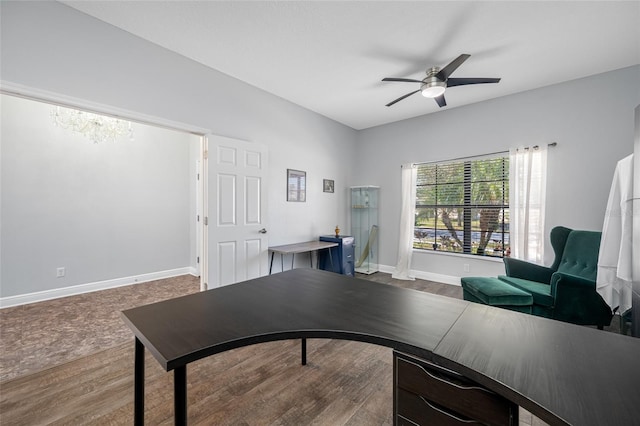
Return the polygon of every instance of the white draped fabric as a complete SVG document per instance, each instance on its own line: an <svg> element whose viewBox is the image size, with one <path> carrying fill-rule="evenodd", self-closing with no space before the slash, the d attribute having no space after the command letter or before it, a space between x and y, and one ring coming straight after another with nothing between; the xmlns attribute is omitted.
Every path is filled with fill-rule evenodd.
<svg viewBox="0 0 640 426"><path fill-rule="evenodd" d="M633 154L618 162L614 175L605 214L598 263L596 286L598 292L612 309L619 307L618 312L623 313L632 307L632 261L633 183Z"/></svg>
<svg viewBox="0 0 640 426"><path fill-rule="evenodd" d="M415 219L416 189L417 167L413 164L403 164L401 175L402 193L398 254L397 263L392 278L404 280L414 280L414 277L410 276L411 259L413 250L413 239Z"/></svg>
<svg viewBox="0 0 640 426"><path fill-rule="evenodd" d="M509 179L510 237L511 257L535 263L542 264L544 260L544 228L547 164L547 146L537 147L510 149L510 170Z"/></svg>

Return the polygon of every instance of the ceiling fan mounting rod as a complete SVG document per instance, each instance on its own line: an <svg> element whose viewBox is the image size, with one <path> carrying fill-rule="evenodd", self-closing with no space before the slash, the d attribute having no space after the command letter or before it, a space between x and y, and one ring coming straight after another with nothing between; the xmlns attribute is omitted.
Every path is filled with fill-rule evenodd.
<svg viewBox="0 0 640 426"><path fill-rule="evenodd" d="M438 67L432 67L428 69L427 68L426 74L427 72L427 78L434 76L440 71L440 68Z"/></svg>

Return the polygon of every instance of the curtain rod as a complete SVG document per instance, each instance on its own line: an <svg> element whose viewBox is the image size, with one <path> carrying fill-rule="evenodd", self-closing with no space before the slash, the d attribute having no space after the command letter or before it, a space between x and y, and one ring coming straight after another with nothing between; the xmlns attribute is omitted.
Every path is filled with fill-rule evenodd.
<svg viewBox="0 0 640 426"><path fill-rule="evenodd" d="M444 160L440 160L424 162L419 162L413 164L417 165L430 164L444 162L448 162L460 160L464 160L474 158L489 156L493 155L509 153L509 150L505 150L503 151L499 151L490 153L471 156L461 157L450 159ZM558 145L557 141L547 144L548 147L554 147ZM539 145L536 145L531 148L534 149L539 149ZM529 149L529 146L524 149Z"/></svg>

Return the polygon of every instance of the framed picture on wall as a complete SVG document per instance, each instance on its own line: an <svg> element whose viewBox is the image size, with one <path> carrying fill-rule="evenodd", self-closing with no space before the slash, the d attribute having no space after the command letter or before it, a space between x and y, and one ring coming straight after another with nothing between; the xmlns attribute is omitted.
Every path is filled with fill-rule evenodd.
<svg viewBox="0 0 640 426"><path fill-rule="evenodd" d="M296 202L306 202L306 172L292 169L287 169L287 201Z"/></svg>
<svg viewBox="0 0 640 426"><path fill-rule="evenodd" d="M334 180L327 179L323 179L323 192L328 193L334 193Z"/></svg>

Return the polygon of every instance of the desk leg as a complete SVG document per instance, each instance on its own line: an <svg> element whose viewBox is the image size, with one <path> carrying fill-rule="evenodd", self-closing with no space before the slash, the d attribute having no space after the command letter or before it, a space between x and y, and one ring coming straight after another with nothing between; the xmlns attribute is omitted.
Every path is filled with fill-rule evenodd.
<svg viewBox="0 0 640 426"><path fill-rule="evenodd" d="M301 363L302 365L306 365L307 364L306 351L306 347L307 347L306 343L306 338L302 338L301 341Z"/></svg>
<svg viewBox="0 0 640 426"><path fill-rule="evenodd" d="M187 425L187 399L186 366L175 368L174 373L174 399L175 421L175 425Z"/></svg>
<svg viewBox="0 0 640 426"><path fill-rule="evenodd" d="M333 273L334 269L334 265L332 255L332 249L331 247L327 249L329 252L330 261L331 265L331 270Z"/></svg>
<svg viewBox="0 0 640 426"><path fill-rule="evenodd" d="M269 270L269 276L270 274L271 276L273 263L275 252L272 252L271 254L271 258Z"/></svg>
<svg viewBox="0 0 640 426"><path fill-rule="evenodd" d="M295 253L292 253L292 258L291 267L292 271L294 269L294 265Z"/></svg>
<svg viewBox="0 0 640 426"><path fill-rule="evenodd" d="M280 254L281 258L281 272L284 272L283 259L283 255L282 253Z"/></svg>
<svg viewBox="0 0 640 426"><path fill-rule="evenodd" d="M144 365L145 349L141 341L136 336L135 341L135 353L134 360L135 358L134 375L134 425L139 426L144 425L144 405L145 369Z"/></svg>

